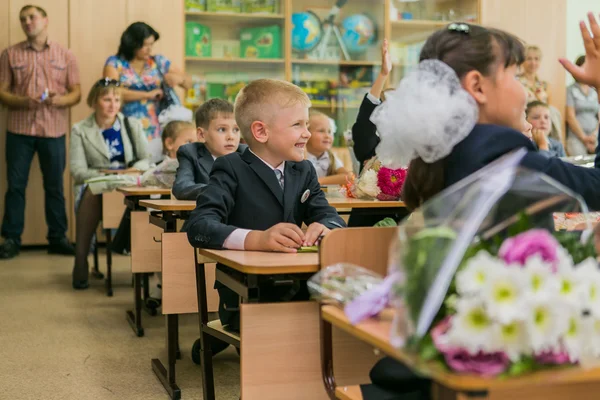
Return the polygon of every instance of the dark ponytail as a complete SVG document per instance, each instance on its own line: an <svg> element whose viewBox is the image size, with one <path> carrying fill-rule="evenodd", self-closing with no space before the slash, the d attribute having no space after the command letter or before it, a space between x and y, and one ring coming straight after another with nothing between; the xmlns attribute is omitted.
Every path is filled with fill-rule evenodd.
<svg viewBox="0 0 600 400"><path fill-rule="evenodd" d="M506 68L512 65L520 65L524 60L525 56L524 45L518 38L504 31L468 24L468 33L451 30L447 27L439 30L430 36L424 45L420 55L420 60L435 59L442 61L451 67L461 80L469 72L475 70L486 76L492 76L501 64ZM439 160L433 163L426 163L420 158L416 158L410 164L407 177L403 189L402 198L408 208L412 210L418 207L445 188L445 173L444 169L445 159Z"/></svg>

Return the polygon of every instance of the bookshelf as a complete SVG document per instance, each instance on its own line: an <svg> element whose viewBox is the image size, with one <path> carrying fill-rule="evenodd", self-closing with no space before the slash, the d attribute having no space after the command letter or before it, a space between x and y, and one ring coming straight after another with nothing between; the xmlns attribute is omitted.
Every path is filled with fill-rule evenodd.
<svg viewBox="0 0 600 400"><path fill-rule="evenodd" d="M481 14L481 0L348 0L336 16L334 24L339 27L340 41L336 39L336 30L331 30L329 41L323 45L326 34L322 24L335 4L336 0L255 0L253 4L270 8L268 12L249 13L242 0L236 10L214 10L215 3L220 6L237 0L206 0L213 5L212 11L202 11L202 6L185 12L185 22L199 25L210 30L211 52L203 54L189 54L195 50L186 45L185 69L187 73L198 78L197 98L191 96L188 106L195 107L206 98L220 96L232 101L244 82L264 77L283 79L293 82L305 90L313 101L313 107L335 119L338 127L338 136L351 127L356 118L360 102L379 72L381 60L380 51L382 40L388 38L393 64L393 69L387 86L395 86L408 70L416 65L421 46L430 34L448 24L451 20L479 23ZM241 37L249 32L260 31L261 27L269 27L267 44L274 47L271 58L241 45ZM319 36L316 46L305 40L306 48L298 48L297 27L307 27L306 37ZM362 30L358 38L353 43L348 32L356 32ZM347 49L347 58L341 49L340 40ZM200 3L205 0L186 0L186 5L193 2ZM340 140L336 140L336 145L341 145ZM316 30L311 28L320 23ZM192 31L186 26L186 33Z"/></svg>

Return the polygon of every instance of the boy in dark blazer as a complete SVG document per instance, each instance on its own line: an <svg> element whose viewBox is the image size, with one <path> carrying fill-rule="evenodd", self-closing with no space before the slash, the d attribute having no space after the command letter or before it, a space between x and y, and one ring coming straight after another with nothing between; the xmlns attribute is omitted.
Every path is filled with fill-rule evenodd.
<svg viewBox="0 0 600 400"><path fill-rule="evenodd" d="M310 135L307 128L310 102L306 94L293 84L282 81L267 79L260 79L250 83L239 92L235 105L235 117L244 138L249 148L241 154L235 153L218 158L214 163L209 182L197 199L197 206L185 226L191 246L202 248L267 251L295 253L300 246L312 246L331 229L345 226L344 222L329 204L320 188L315 170L309 161L304 160L305 147ZM219 316L223 325L230 329L239 331L239 314L237 310L239 301L237 294L217 281L215 286L220 296ZM304 281L294 293L284 292L273 287L261 288L261 297L270 301L309 299ZM234 276L234 271L218 263L217 268ZM303 223L309 227L304 233L300 228Z"/></svg>
<svg viewBox="0 0 600 400"><path fill-rule="evenodd" d="M196 200L198 193L208 182L211 169L215 159L220 156L232 153L232 152L245 150L246 146L240 144L240 133L233 114L233 106L230 102L220 99L211 99L200 106L195 115L198 139L202 141L181 146L177 153L179 165L172 191L174 196L180 200Z"/></svg>

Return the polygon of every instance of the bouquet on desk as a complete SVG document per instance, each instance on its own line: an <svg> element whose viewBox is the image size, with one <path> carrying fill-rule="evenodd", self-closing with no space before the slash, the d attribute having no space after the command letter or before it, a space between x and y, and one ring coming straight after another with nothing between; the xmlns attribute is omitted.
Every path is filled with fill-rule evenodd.
<svg viewBox="0 0 600 400"><path fill-rule="evenodd" d="M400 225L390 261L390 272L398 275L391 292L398 310L391 336L394 344L419 353L424 361L439 360L452 371L483 376L514 376L553 365L584 363L600 359L600 272L596 259L595 236L591 228L582 232L555 232L553 214L557 212L587 212L587 208L581 199L545 175L518 167L523 152L517 152L483 169L432 198Z"/></svg>
<svg viewBox="0 0 600 400"><path fill-rule="evenodd" d="M380 160L376 156L366 163L359 177L349 179L347 184L342 187L343 193L348 197L372 200L393 201L400 199L402 189L407 173L407 168L402 168L394 169L383 166Z"/></svg>
<svg viewBox="0 0 600 400"><path fill-rule="evenodd" d="M119 187L134 186L148 187L149 186L156 187L171 188L174 183L178 166L178 160L167 157L165 160L158 165L146 171L141 175L121 174L109 175L105 175L92 178L85 181L93 194L98 194L112 191Z"/></svg>

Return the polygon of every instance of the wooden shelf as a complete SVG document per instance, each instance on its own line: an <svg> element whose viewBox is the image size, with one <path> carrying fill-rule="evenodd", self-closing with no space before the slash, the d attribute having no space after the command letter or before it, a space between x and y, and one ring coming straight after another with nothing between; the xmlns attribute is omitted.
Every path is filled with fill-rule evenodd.
<svg viewBox="0 0 600 400"><path fill-rule="evenodd" d="M245 21L258 22L266 20L275 21L279 20L283 21L285 17L283 14L270 14L266 13L262 14L258 13L247 13L225 12L202 12L186 11L184 15L188 16L197 17L203 19L203 20L227 22L233 20L238 21Z"/></svg>
<svg viewBox="0 0 600 400"><path fill-rule="evenodd" d="M424 28L435 29L446 26L452 22L450 21L426 20L398 20L396 21L391 21L392 27L397 27L418 28Z"/></svg>
<svg viewBox="0 0 600 400"><path fill-rule="evenodd" d="M376 66L380 65L380 61L356 60L324 60L302 59L292 59L293 64L321 65L358 66Z"/></svg>
<svg viewBox="0 0 600 400"><path fill-rule="evenodd" d="M202 57L186 56L185 59L186 61L195 62L200 62L216 64L219 63L230 63L253 64L284 64L284 58L273 59L249 58L222 58L206 57Z"/></svg>

